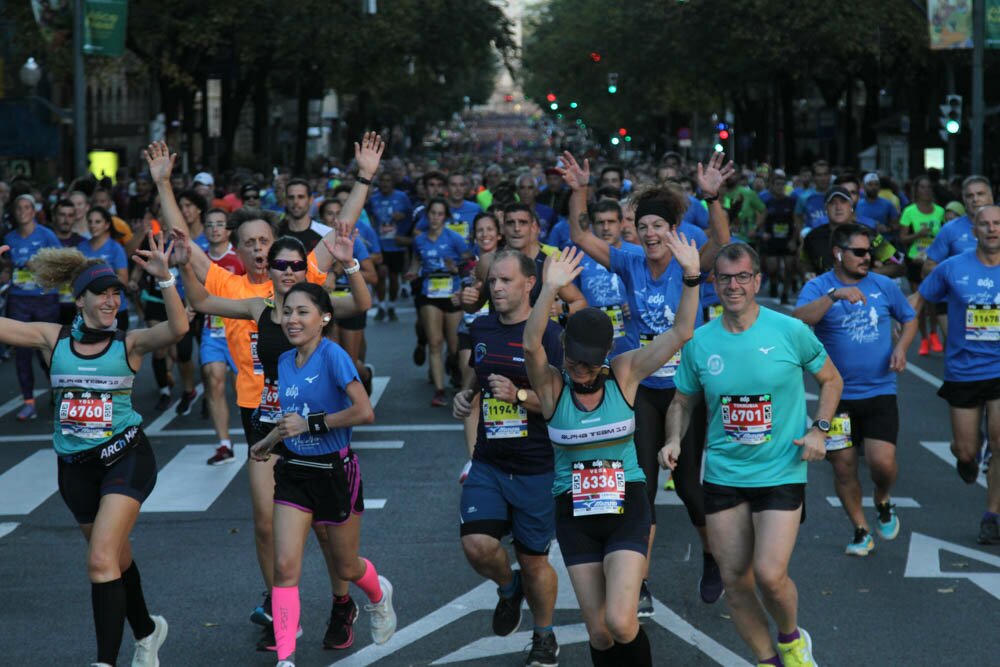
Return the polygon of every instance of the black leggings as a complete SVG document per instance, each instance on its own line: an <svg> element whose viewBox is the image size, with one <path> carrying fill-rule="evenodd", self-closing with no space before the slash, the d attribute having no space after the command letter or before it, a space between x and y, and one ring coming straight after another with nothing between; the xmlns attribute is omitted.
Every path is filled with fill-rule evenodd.
<svg viewBox="0 0 1000 667"><path fill-rule="evenodd" d="M666 413L675 393L675 389L654 389L639 385L635 399L636 430L634 436L639 464L646 477L646 494L651 508L652 524L656 524L655 498L657 493L659 468L658 453L666 441L665 423ZM701 479L701 467L707 424L707 413L704 401L700 401L692 413L689 427L681 443L681 454L673 474L676 491L686 508L693 526L700 527L706 526Z"/></svg>

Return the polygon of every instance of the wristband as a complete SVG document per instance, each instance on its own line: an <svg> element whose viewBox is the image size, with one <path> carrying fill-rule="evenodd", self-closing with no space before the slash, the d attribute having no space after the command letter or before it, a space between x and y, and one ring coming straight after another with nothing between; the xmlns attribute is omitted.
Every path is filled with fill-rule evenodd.
<svg viewBox="0 0 1000 667"><path fill-rule="evenodd" d="M167 289L176 285L176 277L172 275L169 279L164 281L158 281L157 284L158 288L162 291L162 290Z"/></svg>
<svg viewBox="0 0 1000 667"><path fill-rule="evenodd" d="M684 285L690 287L696 287L702 283L703 279L701 274L693 276L684 276L683 281Z"/></svg>
<svg viewBox="0 0 1000 667"><path fill-rule="evenodd" d="M347 275L352 275L360 271L361 266L359 261L355 257L353 266L344 267L344 273Z"/></svg>
<svg viewBox="0 0 1000 667"><path fill-rule="evenodd" d="M307 418L308 430L311 435L321 435L329 432L329 428L325 422L326 412L318 412L316 413L310 413Z"/></svg>
<svg viewBox="0 0 1000 667"><path fill-rule="evenodd" d="M371 186L372 185L372 181L359 175L357 175L355 179L356 181L357 182L367 186Z"/></svg>
<svg viewBox="0 0 1000 667"><path fill-rule="evenodd" d="M717 202L719 198L718 194L714 195L715 196L710 196L703 194L701 197L702 201L709 203Z"/></svg>

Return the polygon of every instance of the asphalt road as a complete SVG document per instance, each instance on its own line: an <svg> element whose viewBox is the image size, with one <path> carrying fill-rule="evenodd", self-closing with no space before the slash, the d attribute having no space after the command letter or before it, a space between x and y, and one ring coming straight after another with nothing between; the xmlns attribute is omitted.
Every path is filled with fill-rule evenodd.
<svg viewBox="0 0 1000 667"><path fill-rule="evenodd" d="M895 493L903 529L895 542L879 542L870 557L855 560L841 553L853 531L842 511L827 499L835 496L828 464L812 464L807 495L808 518L801 531L790 571L799 588L800 624L811 632L816 658L823 665L877 664L881 665L1000 664L995 638L1000 609L1000 547L980 547L974 542L985 500L984 482L968 487L959 481L947 450L949 427L945 403L934 394L943 367L939 356L923 357L910 357L918 369L900 376L900 477ZM383 647L372 647L364 611L358 621L355 647L339 653L320 648L329 608L329 585L316 541L309 538L301 588L304 635L298 642L297 665L520 665L530 637L530 615L526 613L519 633L507 639L493 638L489 626L496 592L467 566L458 541L458 473L466 457L460 426L445 408L429 408L431 393L425 370L411 363L413 312L408 308L397 323L369 324L369 355L381 380L376 425L355 431L369 507L363 517L362 550L394 584L399 624L396 636ZM154 413L155 390L147 361L137 382L136 405L145 417L160 467L159 482L131 535L151 612L166 616L171 630L160 655L163 666L274 665L274 656L253 650L259 630L247 620L263 589L255 558L245 462L213 468L203 464L215 446L209 422L198 417L200 402L187 418ZM14 421L18 392L12 361L0 366L0 585L0 664L31 666L89 664L95 654L84 541L56 490L48 393L38 396L43 418L26 425ZM662 492L651 582L657 614L645 623L657 665L746 665L752 660L731 623L724 603L703 605L696 590L701 564L696 534L672 494ZM555 621L563 665L589 665L585 633L561 559L553 553L561 583ZM133 650L128 629L119 664L127 664ZM232 415L233 435L239 437L238 414ZM361 605L363 593L351 591Z"/></svg>

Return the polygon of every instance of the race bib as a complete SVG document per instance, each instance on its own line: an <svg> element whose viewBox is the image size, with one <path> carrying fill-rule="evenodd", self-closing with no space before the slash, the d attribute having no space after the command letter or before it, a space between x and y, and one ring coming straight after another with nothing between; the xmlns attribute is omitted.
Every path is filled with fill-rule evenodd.
<svg viewBox="0 0 1000 667"><path fill-rule="evenodd" d="M75 301L73 297L72 290L72 286L69 284L65 284L59 291L59 299L60 303L72 303Z"/></svg>
<svg viewBox="0 0 1000 667"><path fill-rule="evenodd" d="M380 239L394 239L396 235L396 226L393 224L381 224L380 227Z"/></svg>
<svg viewBox="0 0 1000 667"><path fill-rule="evenodd" d="M210 338L225 338L225 325L223 317L216 315L211 315L206 319L206 323Z"/></svg>
<svg viewBox="0 0 1000 667"><path fill-rule="evenodd" d="M278 381L267 378L264 383L259 410L259 421L266 423L277 423L281 415L279 396Z"/></svg>
<svg viewBox="0 0 1000 667"><path fill-rule="evenodd" d="M707 318L709 322L721 316L723 312L723 308L721 304L716 304L707 307Z"/></svg>
<svg viewBox="0 0 1000 667"><path fill-rule="evenodd" d="M470 325L478 318L485 315L489 315L489 302L486 302L479 310L473 313L464 313L463 318L466 324L466 325Z"/></svg>
<svg viewBox="0 0 1000 667"><path fill-rule="evenodd" d="M615 339L625 336L624 313L622 308L619 304L613 306L603 306L601 308L608 316L612 323L614 332L613 337Z"/></svg>
<svg viewBox="0 0 1000 667"><path fill-rule="evenodd" d="M527 436L527 412L523 406L515 405L502 401L491 396L488 392L484 392L482 400L482 407L483 421L486 433L488 439L518 438Z"/></svg>
<svg viewBox="0 0 1000 667"><path fill-rule="evenodd" d="M681 360L681 352L679 349L663 366L652 374L652 377L665 378L673 377L676 373ZM640 334L640 347L643 348L649 345L657 334Z"/></svg>
<svg viewBox="0 0 1000 667"><path fill-rule="evenodd" d="M966 340L977 341L1000 341L1000 305L994 304L968 304L966 311Z"/></svg>
<svg viewBox="0 0 1000 667"><path fill-rule="evenodd" d="M333 298L342 297L350 297L351 293L349 289L342 289L340 286L339 286L328 294Z"/></svg>
<svg viewBox="0 0 1000 667"><path fill-rule="evenodd" d="M826 447L827 451L836 451L849 448L853 446L851 434L851 422L848 413L837 413L830 422L831 426L830 430L826 435Z"/></svg>
<svg viewBox="0 0 1000 667"><path fill-rule="evenodd" d="M38 287L35 281L35 277L33 272L26 268L16 268L13 272L13 284L22 289L27 290L33 290Z"/></svg>
<svg viewBox="0 0 1000 667"><path fill-rule="evenodd" d="M770 394L762 395L722 395L721 400L721 415L724 431L728 441L748 445L759 445L772 441L772 403Z"/></svg>
<svg viewBox="0 0 1000 667"><path fill-rule="evenodd" d="M789 224L785 223L775 223L772 228L773 237L777 239L783 239L787 238L790 230Z"/></svg>
<svg viewBox="0 0 1000 667"><path fill-rule="evenodd" d="M624 514L625 473L621 460L590 460L592 461L573 462L572 467L572 501L574 517L604 514Z"/></svg>
<svg viewBox="0 0 1000 667"><path fill-rule="evenodd" d="M451 274L444 275L440 274L432 274L425 279L425 293L428 298L450 298L453 292L454 279Z"/></svg>
<svg viewBox="0 0 1000 667"><path fill-rule="evenodd" d="M65 392L59 407L59 418L62 434L87 439L107 439L113 435L112 429L113 403L111 394L103 393L96 395L90 392L77 393L71 392Z"/></svg>
<svg viewBox="0 0 1000 667"><path fill-rule="evenodd" d="M253 331L250 335L250 354L252 363L253 373L255 375L263 375L263 367L258 355L258 333Z"/></svg>
<svg viewBox="0 0 1000 667"><path fill-rule="evenodd" d="M454 221L446 224L446 227L460 236L464 239L468 239L469 235L469 223L462 221Z"/></svg>

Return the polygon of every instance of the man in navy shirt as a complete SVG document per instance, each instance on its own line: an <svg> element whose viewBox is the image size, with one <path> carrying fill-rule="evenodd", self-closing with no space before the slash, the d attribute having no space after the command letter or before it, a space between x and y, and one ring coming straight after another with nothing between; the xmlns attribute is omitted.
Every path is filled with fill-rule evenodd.
<svg viewBox="0 0 1000 667"><path fill-rule="evenodd" d="M866 556L875 546L862 506L861 486L858 477L859 448L863 445L873 483L878 532L882 539L892 540L899 534L899 522L890 500L890 491L897 474L895 451L898 432L898 413L895 374L905 370L907 350L917 331L915 313L893 279L872 272L871 231L859 225L850 224L837 227L832 234L834 268L808 282L802 289L793 315L812 326L841 374L844 384L839 406L826 441L827 457L833 466L835 487L844 509L854 526L854 537L845 549L848 555ZM893 342L892 319L904 325L898 342Z"/></svg>

